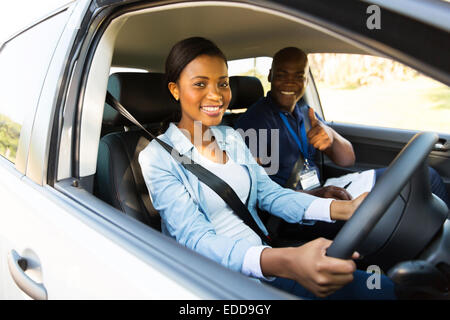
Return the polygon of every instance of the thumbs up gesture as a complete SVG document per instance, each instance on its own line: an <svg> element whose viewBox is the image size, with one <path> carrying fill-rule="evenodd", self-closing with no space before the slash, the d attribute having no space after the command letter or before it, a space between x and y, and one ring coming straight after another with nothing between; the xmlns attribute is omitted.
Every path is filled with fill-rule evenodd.
<svg viewBox="0 0 450 320"><path fill-rule="evenodd" d="M332 130L327 126L318 120L313 109L309 107L309 114L308 114L311 124L311 128L307 134L308 141L312 145L317 149L321 151L325 151L327 149L331 147L334 141Z"/></svg>

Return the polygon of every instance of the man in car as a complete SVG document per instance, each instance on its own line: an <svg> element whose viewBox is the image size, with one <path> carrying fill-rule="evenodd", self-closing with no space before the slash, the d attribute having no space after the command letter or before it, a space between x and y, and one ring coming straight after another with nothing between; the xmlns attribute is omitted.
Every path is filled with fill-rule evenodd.
<svg viewBox="0 0 450 320"><path fill-rule="evenodd" d="M321 187L317 184L320 179L317 167L314 163L314 156L317 150L324 152L335 164L344 167L354 165L355 155L351 143L322 121L318 115L302 100L308 81L309 66L307 56L302 50L294 47L288 47L279 51L274 55L271 69L268 76L268 80L271 84L271 91L264 97L251 106L236 122L235 128L245 130L252 128L258 132L262 129L279 129L279 159L270 158L271 162L278 160L278 172L269 176L280 185L285 186L320 197L342 200L349 200L351 196L346 189L334 186ZM430 167L430 179L432 191L449 205L449 198L442 180L435 170ZM271 154L271 147L270 134L268 134L266 150L262 150L258 140L258 147L256 151L249 147L259 162L264 166L264 159L260 156ZM386 168L374 170L375 179L380 176ZM294 175L296 170L299 178L291 180ZM294 182L294 186L288 184Z"/></svg>
<svg viewBox="0 0 450 320"><path fill-rule="evenodd" d="M300 155L308 162L309 167L319 173L313 161L316 149L324 152L332 161L341 166L351 166L355 160L355 155L351 143L320 121L313 109L308 107L301 98L304 95L308 80L307 76L309 68L306 54L298 48L285 48L275 54L268 79L271 84L271 90L266 96L255 103L236 121L235 128L245 130L252 128L257 129L279 129L279 155L278 172L269 176L280 185L285 186ZM343 188L328 186L303 191L320 197L347 200L351 198L350 194ZM302 108L306 108L311 126L310 130L306 133L303 117ZM271 142L268 138L266 154L270 154ZM300 181L294 188L298 190L302 188ZM264 161L256 154L257 159L264 165ZM264 150L259 150L262 154Z"/></svg>

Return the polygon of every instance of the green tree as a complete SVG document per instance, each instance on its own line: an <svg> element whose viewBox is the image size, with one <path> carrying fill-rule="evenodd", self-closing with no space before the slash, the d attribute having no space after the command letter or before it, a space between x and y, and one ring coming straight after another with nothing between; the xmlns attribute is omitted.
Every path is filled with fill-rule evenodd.
<svg viewBox="0 0 450 320"><path fill-rule="evenodd" d="M4 156L11 161L15 162L14 161L16 157L17 148L20 134L21 125L13 121L9 118L3 115L0 115L0 154Z"/></svg>

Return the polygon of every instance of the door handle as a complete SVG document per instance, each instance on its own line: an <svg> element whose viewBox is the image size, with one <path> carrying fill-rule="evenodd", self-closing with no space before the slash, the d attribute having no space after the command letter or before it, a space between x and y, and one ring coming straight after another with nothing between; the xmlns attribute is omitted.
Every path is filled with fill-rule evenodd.
<svg viewBox="0 0 450 320"><path fill-rule="evenodd" d="M449 150L450 150L450 142L443 139L439 139L439 141L434 145L433 150L434 151L438 151L445 152Z"/></svg>
<svg viewBox="0 0 450 320"><path fill-rule="evenodd" d="M15 250L11 250L11 251L8 255L8 265L10 273L14 281L20 289L33 299L38 300L48 300L47 292L43 284L36 282L29 277L25 272L28 266L27 260L21 257Z"/></svg>

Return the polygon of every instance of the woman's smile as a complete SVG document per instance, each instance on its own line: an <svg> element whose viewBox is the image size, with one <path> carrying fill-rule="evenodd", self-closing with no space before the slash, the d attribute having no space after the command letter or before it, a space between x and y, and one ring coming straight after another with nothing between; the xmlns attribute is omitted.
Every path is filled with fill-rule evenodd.
<svg viewBox="0 0 450 320"><path fill-rule="evenodd" d="M223 105L209 105L207 106L202 106L200 107L201 111L208 115L208 116L215 117L221 115L221 107L222 109Z"/></svg>

